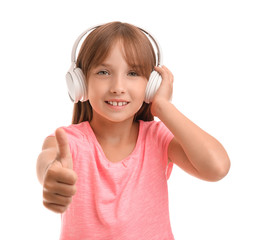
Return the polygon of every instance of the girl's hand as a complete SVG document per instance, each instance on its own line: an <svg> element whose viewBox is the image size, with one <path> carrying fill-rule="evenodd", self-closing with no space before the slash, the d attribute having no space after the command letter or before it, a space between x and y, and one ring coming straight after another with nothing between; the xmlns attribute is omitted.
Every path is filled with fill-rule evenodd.
<svg viewBox="0 0 261 240"><path fill-rule="evenodd" d="M174 76L168 68L164 66L160 67L155 67L155 70L162 76L162 80L161 84L154 97L151 104L151 113L155 116L156 116L157 118L159 109L162 104L166 104L166 102L170 102L171 100L173 89Z"/></svg>
<svg viewBox="0 0 261 240"><path fill-rule="evenodd" d="M59 213L63 213L68 207L72 200L73 195L76 193L76 186L75 186L77 179L77 174L73 170L73 165L72 158L69 147L66 134L63 129L57 129L55 134L58 147L58 152L55 160L48 166L44 176L43 187L43 203L46 208L55 212Z"/></svg>

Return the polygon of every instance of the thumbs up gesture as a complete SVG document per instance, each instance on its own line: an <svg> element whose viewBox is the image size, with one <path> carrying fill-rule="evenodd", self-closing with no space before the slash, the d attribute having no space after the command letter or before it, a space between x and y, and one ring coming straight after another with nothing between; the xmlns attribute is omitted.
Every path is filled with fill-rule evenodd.
<svg viewBox="0 0 261 240"><path fill-rule="evenodd" d="M68 207L72 200L73 195L76 193L76 188L77 174L73 170L73 163L71 154L66 134L62 128L58 128L55 133L56 140L58 148L57 153L55 160L51 162L47 168L44 176L43 185L43 203L45 207L53 211L58 213L62 213L66 211Z"/></svg>

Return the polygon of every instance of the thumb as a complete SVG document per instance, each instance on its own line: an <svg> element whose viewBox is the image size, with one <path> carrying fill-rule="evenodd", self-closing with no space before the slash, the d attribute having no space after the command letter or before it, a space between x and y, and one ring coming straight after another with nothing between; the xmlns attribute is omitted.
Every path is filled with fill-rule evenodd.
<svg viewBox="0 0 261 240"><path fill-rule="evenodd" d="M62 128L58 128L55 132L56 142L57 140L58 152L58 159L62 164L62 166L68 168L72 169L73 167L72 157L71 154L68 142L67 136L65 132Z"/></svg>

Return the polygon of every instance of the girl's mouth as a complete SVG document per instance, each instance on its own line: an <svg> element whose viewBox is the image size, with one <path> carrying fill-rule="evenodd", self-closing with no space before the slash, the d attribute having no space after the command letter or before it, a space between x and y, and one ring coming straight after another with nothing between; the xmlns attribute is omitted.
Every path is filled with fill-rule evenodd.
<svg viewBox="0 0 261 240"><path fill-rule="evenodd" d="M123 101L116 101L118 102L114 101L105 101L106 103L110 105L115 107L119 107L127 105L129 102Z"/></svg>

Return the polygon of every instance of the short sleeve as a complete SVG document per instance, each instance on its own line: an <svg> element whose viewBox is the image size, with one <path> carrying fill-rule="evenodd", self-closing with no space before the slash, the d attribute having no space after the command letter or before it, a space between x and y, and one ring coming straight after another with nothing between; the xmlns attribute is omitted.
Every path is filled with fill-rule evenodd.
<svg viewBox="0 0 261 240"><path fill-rule="evenodd" d="M159 121L160 122L156 122L156 130L158 145L162 150L164 154L164 160L163 158L165 169L166 167L166 176L167 180L168 180L171 174L173 166L173 163L168 161L168 147L170 142L174 137L173 133L165 126L163 122Z"/></svg>

